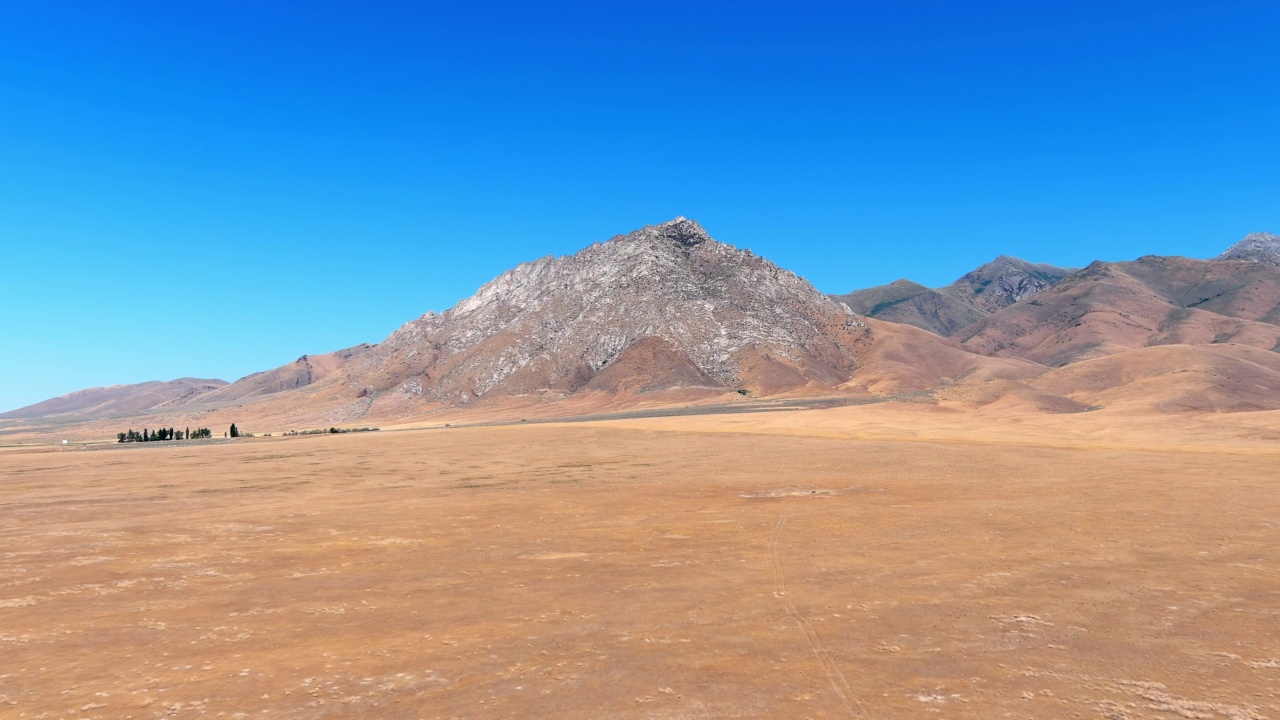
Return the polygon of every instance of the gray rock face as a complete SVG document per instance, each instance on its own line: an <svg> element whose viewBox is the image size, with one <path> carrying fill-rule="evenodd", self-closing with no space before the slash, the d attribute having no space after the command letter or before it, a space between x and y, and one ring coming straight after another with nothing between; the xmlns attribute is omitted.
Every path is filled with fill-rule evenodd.
<svg viewBox="0 0 1280 720"><path fill-rule="evenodd" d="M1075 270L1044 264L1034 264L1012 257L1002 255L992 262L986 264L963 276L948 288L953 294L969 301L976 307L990 314L1054 285Z"/></svg>
<svg viewBox="0 0 1280 720"><path fill-rule="evenodd" d="M645 387L678 387L692 382L719 388L750 387L760 372L791 373L796 384L811 380L835 385L847 379L854 363L851 340L865 329L848 308L827 298L802 278L746 251L715 241L695 221L679 218L589 246L572 256L544 258L517 266L481 287L476 294L441 314L429 313L405 325L351 364L347 385L383 400L395 395L457 405L490 395L550 394L559 397L587 387L607 367L616 374L646 374Z"/></svg>
<svg viewBox="0 0 1280 720"><path fill-rule="evenodd" d="M1280 236L1262 232L1249 234L1213 260L1242 260L1269 265L1280 266Z"/></svg>

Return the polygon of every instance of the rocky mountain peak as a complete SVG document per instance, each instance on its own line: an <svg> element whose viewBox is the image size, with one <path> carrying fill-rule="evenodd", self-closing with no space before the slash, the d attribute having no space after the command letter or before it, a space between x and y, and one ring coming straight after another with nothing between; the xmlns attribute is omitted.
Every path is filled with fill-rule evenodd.
<svg viewBox="0 0 1280 720"><path fill-rule="evenodd" d="M1233 245L1226 251L1213 260L1244 260L1257 263L1280 266L1280 236L1264 232L1255 232L1247 235L1240 241Z"/></svg>
<svg viewBox="0 0 1280 720"><path fill-rule="evenodd" d="M953 290L967 296L974 305L986 312L993 312L1013 304L1056 284L1071 273L1073 269L1031 263L1015 257L1000 255L994 260L963 276L952 285Z"/></svg>
<svg viewBox="0 0 1280 720"><path fill-rule="evenodd" d="M614 238L615 241L644 241L652 243L668 243L683 248L693 248L712 239L704 228L698 222L679 216L672 220L662 223L645 227L627 234Z"/></svg>
<svg viewBox="0 0 1280 720"><path fill-rule="evenodd" d="M712 389L796 386L812 381L834 386L845 380L854 363L848 342L864 327L846 308L830 300L797 275L747 251L713 240L697 222L681 217L591 245L572 255L542 258L507 271L450 310L406 324L353 367L351 382L386 404L407 394L431 402L460 404L488 395L548 394L562 396L605 383L627 385L643 375L643 387L700 387Z"/></svg>

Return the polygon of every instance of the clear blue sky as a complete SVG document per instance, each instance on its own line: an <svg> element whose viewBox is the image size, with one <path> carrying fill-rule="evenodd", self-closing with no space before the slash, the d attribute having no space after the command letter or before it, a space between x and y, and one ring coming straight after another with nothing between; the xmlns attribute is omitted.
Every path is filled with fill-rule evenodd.
<svg viewBox="0 0 1280 720"><path fill-rule="evenodd" d="M509 266L683 214L698 220L718 239L751 249L806 277L825 292L843 292L904 277L939 286L1001 253L1067 266L1152 253L1209 257L1254 229L1280 232L1280 3L1090 2L574 3L56 2L0 1L0 411L89 386L189 376L228 378L384 336L426 310L447 308Z"/></svg>

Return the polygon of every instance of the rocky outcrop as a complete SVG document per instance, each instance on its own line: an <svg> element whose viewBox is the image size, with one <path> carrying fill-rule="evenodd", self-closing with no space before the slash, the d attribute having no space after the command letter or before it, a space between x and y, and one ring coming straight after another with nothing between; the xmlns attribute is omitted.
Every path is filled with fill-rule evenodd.
<svg viewBox="0 0 1280 720"><path fill-rule="evenodd" d="M1263 232L1247 234L1243 239L1213 260L1243 260L1267 265L1280 266L1280 236Z"/></svg>
<svg viewBox="0 0 1280 720"><path fill-rule="evenodd" d="M1074 269L1032 263L1013 257L1003 255L965 275L948 287L950 294L967 302L985 313L993 313L1053 286L1072 273Z"/></svg>

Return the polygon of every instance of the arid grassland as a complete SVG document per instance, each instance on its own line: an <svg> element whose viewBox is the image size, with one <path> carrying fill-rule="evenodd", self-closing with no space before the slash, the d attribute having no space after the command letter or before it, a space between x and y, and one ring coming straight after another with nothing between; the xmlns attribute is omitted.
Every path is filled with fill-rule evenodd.
<svg viewBox="0 0 1280 720"><path fill-rule="evenodd" d="M984 419L924 408L875 407L574 424L435 429L179 444L29 448L0 451L0 717L547 718L1280 718L1280 450L1274 414L1124 417L1104 413Z"/></svg>

